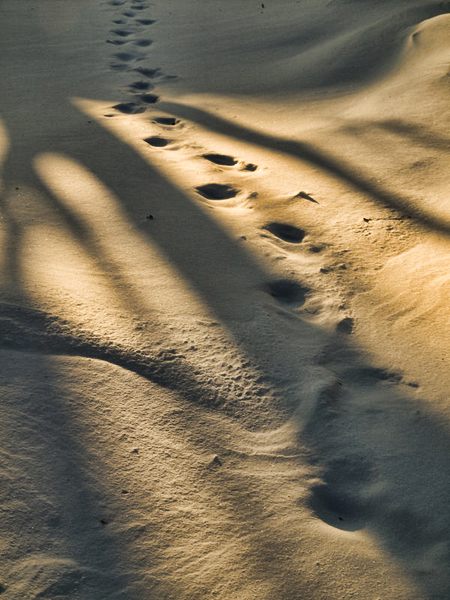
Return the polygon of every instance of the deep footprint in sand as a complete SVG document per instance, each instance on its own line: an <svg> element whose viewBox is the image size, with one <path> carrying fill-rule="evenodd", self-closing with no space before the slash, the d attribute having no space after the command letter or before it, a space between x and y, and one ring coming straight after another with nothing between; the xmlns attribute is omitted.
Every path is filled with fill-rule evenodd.
<svg viewBox="0 0 450 600"><path fill-rule="evenodd" d="M123 45L127 43L127 41L123 40L107 40L107 44L108 43L118 46Z"/></svg>
<svg viewBox="0 0 450 600"><path fill-rule="evenodd" d="M114 29L116 30L111 30L111 34L112 33L120 37L127 37L132 34L132 32L127 30L119 29Z"/></svg>
<svg viewBox="0 0 450 600"><path fill-rule="evenodd" d="M114 53L114 57L123 62L130 62L136 59L136 55L129 53L124 52L120 52L115 54Z"/></svg>
<svg viewBox="0 0 450 600"><path fill-rule="evenodd" d="M304 231L292 225L275 222L266 225L264 229L268 231L280 239L286 242L294 244L301 243L303 240L306 234Z"/></svg>
<svg viewBox="0 0 450 600"><path fill-rule="evenodd" d="M114 63L110 65L110 69L114 71L124 71L128 70L128 67L126 63Z"/></svg>
<svg viewBox="0 0 450 600"><path fill-rule="evenodd" d="M153 24L157 21L150 19L136 19L136 22L146 26L148 26Z"/></svg>
<svg viewBox="0 0 450 600"><path fill-rule="evenodd" d="M152 69L143 67L139 67L135 69L133 69L137 72L146 77L150 78L154 78L162 74L160 68Z"/></svg>
<svg viewBox="0 0 450 600"><path fill-rule="evenodd" d="M153 119L153 123L160 124L166 126L173 126L177 125L180 121L178 119L171 117L157 117Z"/></svg>
<svg viewBox="0 0 450 600"><path fill-rule="evenodd" d="M230 185L218 184L213 183L211 184L207 184L196 188L197 192L204 197L210 200L224 200L234 198L240 191Z"/></svg>
<svg viewBox="0 0 450 600"><path fill-rule="evenodd" d="M345 493L336 493L328 485L318 485L312 488L312 495L309 501L309 507L315 515L319 519L331 526L342 530L351 531L357 531L365 526L364 512L361 506Z"/></svg>
<svg viewBox="0 0 450 600"><path fill-rule="evenodd" d="M367 517L370 512L370 507L359 500L362 488L374 479L374 470L364 456L350 456L331 461L323 477L324 482L312 487L308 506L317 517L329 525L343 530L355 531L365 527Z"/></svg>
<svg viewBox="0 0 450 600"><path fill-rule="evenodd" d="M135 103L131 102L127 103L121 103L113 106L112 108L124 114L137 114L141 113L145 111L145 108Z"/></svg>
<svg viewBox="0 0 450 600"><path fill-rule="evenodd" d="M294 281L287 279L281 279L268 283L265 289L268 293L279 302L286 305L298 307L303 305L310 290L306 287Z"/></svg>
<svg viewBox="0 0 450 600"><path fill-rule="evenodd" d="M137 81L129 85L130 89L140 91L147 91L153 89L154 87L152 84L146 81Z"/></svg>
<svg viewBox="0 0 450 600"><path fill-rule="evenodd" d="M218 154L214 153L208 153L203 155L203 158L215 164L223 166L232 166L236 165L238 161L233 157L229 155Z"/></svg>
<svg viewBox="0 0 450 600"><path fill-rule="evenodd" d="M144 139L145 142L150 145L154 147L165 147L171 143L171 140L164 138L159 137L157 136L153 136L148 138Z"/></svg>
<svg viewBox="0 0 450 600"><path fill-rule="evenodd" d="M131 70L129 65L128 62L118 62L116 63L110 63L109 67L110 67L111 70L118 71L122 71L127 72Z"/></svg>
<svg viewBox="0 0 450 600"><path fill-rule="evenodd" d="M134 42L134 44L135 46L144 48L149 46L152 45L153 41L149 39L141 39L143 40L138 40Z"/></svg>
<svg viewBox="0 0 450 600"><path fill-rule="evenodd" d="M150 93L146 93L139 96L139 99L146 104L154 104L159 101L159 96Z"/></svg>
<svg viewBox="0 0 450 600"><path fill-rule="evenodd" d="M345 334L349 335L353 332L354 324L354 319L350 317L346 317L337 323L336 328L337 333Z"/></svg>

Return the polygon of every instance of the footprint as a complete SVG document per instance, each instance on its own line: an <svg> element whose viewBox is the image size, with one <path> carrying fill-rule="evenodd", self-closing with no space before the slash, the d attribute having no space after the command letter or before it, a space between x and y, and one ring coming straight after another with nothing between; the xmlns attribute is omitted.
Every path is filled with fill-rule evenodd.
<svg viewBox="0 0 450 600"><path fill-rule="evenodd" d="M155 20L147 19L137 19L136 22L140 23L140 24L148 26L149 25L151 25L156 22Z"/></svg>
<svg viewBox="0 0 450 600"><path fill-rule="evenodd" d="M232 198L236 196L240 191L232 186L228 185L218 184L213 183L211 184L207 184L196 188L197 192L204 197L210 200L223 200Z"/></svg>
<svg viewBox="0 0 450 600"><path fill-rule="evenodd" d="M124 0L110 0L110 2L108 4L112 6L120 6L126 3L125 2Z"/></svg>
<svg viewBox="0 0 450 600"><path fill-rule="evenodd" d="M123 62L129 62L135 59L136 59L136 55L129 53L124 52L114 53L114 57Z"/></svg>
<svg viewBox="0 0 450 600"><path fill-rule="evenodd" d="M231 166L235 165L238 161L234 157L227 155L209 153L203 155L203 159L204 158L211 162L218 165Z"/></svg>
<svg viewBox="0 0 450 600"><path fill-rule="evenodd" d="M147 94L143 94L139 96L140 100L146 104L154 104L159 101L160 97L154 94L148 93Z"/></svg>
<svg viewBox="0 0 450 600"><path fill-rule="evenodd" d="M126 63L120 63L116 64L112 64L110 65L110 69L117 71L123 71L128 70L128 65L127 67Z"/></svg>
<svg viewBox="0 0 450 600"><path fill-rule="evenodd" d="M122 19L117 19L119 20L114 20L113 23L118 24L125 24L126 22L126 21Z"/></svg>
<svg viewBox="0 0 450 600"><path fill-rule="evenodd" d="M324 484L315 486L311 489L312 495L309 501L309 507L316 516L324 522L333 527L347 531L356 531L363 528L366 523L363 507L356 501L343 491L339 493L334 491L330 486Z"/></svg>
<svg viewBox="0 0 450 600"><path fill-rule="evenodd" d="M280 223L275 222L267 224L264 228L275 236L286 242L296 244L302 242L306 234L303 230L291 225Z"/></svg>
<svg viewBox="0 0 450 600"><path fill-rule="evenodd" d="M146 77L150 78L154 78L160 75L161 73L161 69L159 68L153 69L142 67L140 67L135 69L135 71Z"/></svg>
<svg viewBox="0 0 450 600"><path fill-rule="evenodd" d="M133 33L130 31L119 29L114 29L116 30L111 30L111 33L121 37L127 37Z"/></svg>
<svg viewBox="0 0 450 600"><path fill-rule="evenodd" d="M130 11L126 11L121 14L128 17L134 17L135 15L135 13Z"/></svg>
<svg viewBox="0 0 450 600"><path fill-rule="evenodd" d="M143 107L135 103L131 102L127 103L121 103L113 106L112 109L113 108L118 111L125 114L136 114L141 113L145 111L145 107Z"/></svg>
<svg viewBox="0 0 450 600"><path fill-rule="evenodd" d="M177 119L172 117L157 117L153 119L153 122L159 124L169 126L173 126L181 122Z"/></svg>
<svg viewBox="0 0 450 600"><path fill-rule="evenodd" d="M129 8L131 8L131 10L143 10L149 7L146 5L133 5Z"/></svg>
<svg viewBox="0 0 450 600"><path fill-rule="evenodd" d="M106 42L111 44L119 46L119 45L123 45L127 43L127 41L123 40L109 40L109 38Z"/></svg>
<svg viewBox="0 0 450 600"><path fill-rule="evenodd" d="M140 91L147 91L154 88L154 86L150 83L146 81L137 81L129 85L130 89Z"/></svg>
<svg viewBox="0 0 450 600"><path fill-rule="evenodd" d="M145 142L154 147L164 147L170 144L172 140L170 140L156 136L153 136L148 138L144 139Z"/></svg>
<svg viewBox="0 0 450 600"><path fill-rule="evenodd" d="M355 531L364 527L366 519L371 514L371 508L369 503L358 498L363 491L363 487L371 483L377 475L370 462L364 456L356 455L333 459L326 465L327 469L324 475L322 484L317 485L312 488L309 506L316 516L328 524L343 530Z"/></svg>
<svg viewBox="0 0 450 600"><path fill-rule="evenodd" d="M247 163L243 168L243 170L248 171L249 171L253 172L257 170L258 166L252 163Z"/></svg>
<svg viewBox="0 0 450 600"><path fill-rule="evenodd" d="M139 47L149 47L153 42L152 40L148 39L143 39L135 42L134 44Z"/></svg>
<svg viewBox="0 0 450 600"><path fill-rule="evenodd" d="M346 317L337 323L336 330L339 333L350 335L353 331L354 325L354 319L350 317Z"/></svg>
<svg viewBox="0 0 450 600"><path fill-rule="evenodd" d="M294 281L287 279L281 279L269 283L266 288L267 292L280 303L295 306L299 306L303 305L310 290L304 286Z"/></svg>

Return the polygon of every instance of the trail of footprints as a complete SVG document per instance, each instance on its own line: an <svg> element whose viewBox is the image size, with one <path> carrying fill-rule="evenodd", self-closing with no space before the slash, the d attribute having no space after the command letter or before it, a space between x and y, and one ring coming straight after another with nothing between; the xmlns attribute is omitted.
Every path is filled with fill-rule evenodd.
<svg viewBox="0 0 450 600"><path fill-rule="evenodd" d="M157 103L160 98L154 92L153 81L165 77L161 69L134 64L147 56L138 52L125 50L114 53L115 62L110 65L111 69L132 71L141 75L141 79L131 82L127 88L134 98L130 101L122 102L113 106L116 111L128 115L143 113L149 106ZM121 17L113 20L115 27L111 30L112 38L107 42L120 46L131 44L136 48L146 48L151 46L152 40L138 37L134 34L141 32L139 28L151 26L155 21L151 19L136 18L135 10L143 10L147 5L133 3L130 10L122 10ZM304 305L312 290L292 279L285 278L269 282L263 290L285 308L297 309ZM218 182L209 182L197 186L195 190L205 201L220 202L234 199L243 191L233 184ZM170 146L176 141L172 136L166 137L165 132L171 130L181 123L176 117L164 116L153 116L152 123L164 129L161 133L152 135L142 140L154 149L162 149ZM296 226L285 223L271 222L262 228L272 236L285 243L295 245L301 244L307 233ZM243 172L253 173L259 168L256 164L239 160L231 155L214 152L205 152L201 156L206 162L226 169L236 169ZM127 1L111 0L109 5L123 7ZM307 194L300 192L299 197L315 201ZM127 18L133 19L134 27L130 28ZM256 198L259 194L253 193L248 197Z"/></svg>
<svg viewBox="0 0 450 600"><path fill-rule="evenodd" d="M147 50L152 46L153 40L145 36L146 29L155 23L154 19L144 18L142 12L149 8L149 5L142 0L109 0L106 4L118 12L112 20L113 26L110 32L110 37L105 41L118 49L112 55L111 70L138 73L142 78L129 83L128 90L132 98L112 106L114 110L124 114L136 114L143 113L149 105L155 104L159 99L157 94L151 93L155 86L150 80L174 78L165 75L160 68L151 68L141 67L136 64L148 58ZM112 118L114 114L104 115Z"/></svg>
<svg viewBox="0 0 450 600"><path fill-rule="evenodd" d="M309 287L294 280L295 279L276 279L270 282L264 287L263 291L276 300L282 307L295 309L300 308L306 301L308 296L312 291ZM230 200L237 197L243 191L233 184L212 182L196 186L195 191L205 200L215 202ZM270 222L262 228L273 237L290 245L298 245L302 243L307 234L305 231L293 225L279 222ZM254 172L259 167L252 163L247 163L240 161L234 156L210 152L199 156L212 164L228 168L238 168L242 171ZM156 135L143 139L146 143L155 148L163 148L169 145L173 140ZM157 117L153 119L153 123L168 127L172 127L178 124L178 120L172 117ZM257 197L257 194L251 194L250 197Z"/></svg>
<svg viewBox="0 0 450 600"><path fill-rule="evenodd" d="M165 75L161 69L137 65L148 56L144 52L152 46L152 40L141 35L142 31L151 26L155 21L149 18L142 18L142 12L149 7L141 0L111 0L107 3L116 10L121 10L121 15L113 19L113 27L110 32L111 38L106 41L117 48L113 55L112 70L137 73L141 78L129 83L128 90L133 99L113 105L115 111L128 115L142 113L158 102L159 96L154 93L154 81L173 78ZM373 518L373 505L363 498L365 486L371 483L373 476L372 467L363 456L331 461L320 483L312 486L308 506L312 513L319 519L332 527L347 531L357 531L365 526L367 520ZM299 309L314 292L307 286L293 279L279 278L268 282L262 290L284 309ZM272 221L262 227L262 231L274 239L290 246L301 245L307 236L307 231L288 223ZM243 191L231 183L209 182L197 186L194 191L207 202L223 202L237 197ZM213 152L205 152L199 156L212 165L224 168L225 172L232 169L252 173L258 169L258 165L239 160L234 156ZM153 116L152 123L164 131L172 131L180 124L180 120L171 116ZM148 136L143 141L154 149L162 149L169 146L176 140L172 137L167 137L162 134ZM351 333L352 319L345 318L337 324L337 333ZM398 522L397 515L386 513L383 518L383 528L390 529ZM326 390L324 398L317 405L334 403L336 391ZM308 193L300 192L297 197L317 203ZM258 197L255 193L249 197Z"/></svg>
<svg viewBox="0 0 450 600"><path fill-rule="evenodd" d="M132 98L117 104L112 107L117 113L104 116L111 117L118 113L130 115L142 113L160 100L159 96L154 93L154 82L166 78L161 68L137 64L149 55L144 51L152 46L152 40L145 36L146 29L154 24L155 20L141 13L150 6L143 0L110 0L106 3L119 13L112 20L111 37L106 41L121 49L113 53L114 60L110 65L111 69L128 71L139 74L140 78L128 83L128 91ZM313 292L309 287L300 283L293 277L287 277L269 282L263 290L279 304L286 309L297 309L303 306ZM195 192L207 202L221 203L225 206L235 206L225 202L237 198L242 191L238 186L231 182L205 182L195 187ZM177 118L169 116L153 116L152 123L161 130L143 139L146 144L155 150L167 148L178 149L173 145L176 140L176 136L165 134L176 129L180 122ZM280 222L268 222L262 229L268 236L290 246L301 245L307 235L305 231L291 224ZM257 171L258 165L240 160L232 155L206 151L198 157L206 162L218 167L225 172L237 171L251 173ZM308 193L300 192L297 197L316 202ZM338 323L337 329L338 333L351 333L351 328L341 328ZM257 198L259 194L253 193L248 198ZM308 250L315 251L312 245Z"/></svg>

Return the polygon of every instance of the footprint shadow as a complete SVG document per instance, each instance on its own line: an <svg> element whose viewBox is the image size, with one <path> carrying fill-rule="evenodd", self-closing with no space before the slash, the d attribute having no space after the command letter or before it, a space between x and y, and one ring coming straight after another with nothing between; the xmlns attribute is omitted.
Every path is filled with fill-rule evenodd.
<svg viewBox="0 0 450 600"><path fill-rule="evenodd" d="M120 103L116 105L115 104L112 108L124 114L137 114L145 112L145 107L143 107L136 103L130 102L126 103Z"/></svg>
<svg viewBox="0 0 450 600"><path fill-rule="evenodd" d="M144 81L138 81L131 83L129 86L130 90L135 91L147 91L153 89L154 87L150 82Z"/></svg>
<svg viewBox="0 0 450 600"><path fill-rule="evenodd" d="M198 186L196 189L199 194L205 198L209 200L225 200L233 198L237 196L240 191L231 185L223 184L212 183L207 185Z"/></svg>
<svg viewBox="0 0 450 600"><path fill-rule="evenodd" d="M172 117L155 117L151 122L165 126L171 127L177 125L181 121L177 119Z"/></svg>
<svg viewBox="0 0 450 600"><path fill-rule="evenodd" d="M151 25L157 21L150 19L136 19L136 22L143 25L147 26Z"/></svg>
<svg viewBox="0 0 450 600"><path fill-rule="evenodd" d="M238 160L233 157L229 155L218 154L214 153L208 153L202 155L205 159L217 165L226 166L233 166L237 164Z"/></svg>
<svg viewBox="0 0 450 600"><path fill-rule="evenodd" d="M363 528L366 524L366 512L359 504L343 493L337 493L331 489L326 485L318 485L311 489L311 497L308 506L315 516L325 523L335 528L346 531L357 531Z"/></svg>
<svg viewBox="0 0 450 600"><path fill-rule="evenodd" d="M277 222L273 222L265 225L263 229L267 231L283 241L293 244L298 244L302 242L306 234L306 232L292 225Z"/></svg>
<svg viewBox="0 0 450 600"><path fill-rule="evenodd" d="M160 98L158 95L150 93L144 93L146 94L141 94L139 97L140 101L144 103L145 104L154 104L158 102Z"/></svg>
<svg viewBox="0 0 450 600"><path fill-rule="evenodd" d="M343 459L337 459L330 462L323 478L323 482L312 487L308 507L318 519L331 526L344 531L356 531L365 527L372 511L366 500L362 499L363 488L373 482L375 475L373 469L366 459L362 456L350 456Z"/></svg>
<svg viewBox="0 0 450 600"><path fill-rule="evenodd" d="M168 146L168 145L173 141L166 138L164 138L157 136L152 136L144 139L145 142L150 145L150 146L159 148Z"/></svg>
<svg viewBox="0 0 450 600"><path fill-rule="evenodd" d="M150 46L151 44L152 46L153 41L149 39L142 39L134 42L134 45L138 47L142 47L145 48Z"/></svg>
<svg viewBox="0 0 450 600"><path fill-rule="evenodd" d="M280 279L268 283L265 290L268 294L274 298L281 304L293 307L300 307L305 303L307 296L310 291L306 286L300 284L295 281L287 279Z"/></svg>

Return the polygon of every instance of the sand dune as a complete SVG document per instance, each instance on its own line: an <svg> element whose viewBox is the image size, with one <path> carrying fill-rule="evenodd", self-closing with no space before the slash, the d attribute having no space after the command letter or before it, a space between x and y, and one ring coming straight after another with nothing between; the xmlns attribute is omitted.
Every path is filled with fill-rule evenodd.
<svg viewBox="0 0 450 600"><path fill-rule="evenodd" d="M0 268L1 552L0 595L7 600L28 598L123 599L405 600L448 600L450 512L448 375L449 222L447 170L450 3L425 1L304 0L197 2L128 0L98 1L4 0L0 7Z"/></svg>

